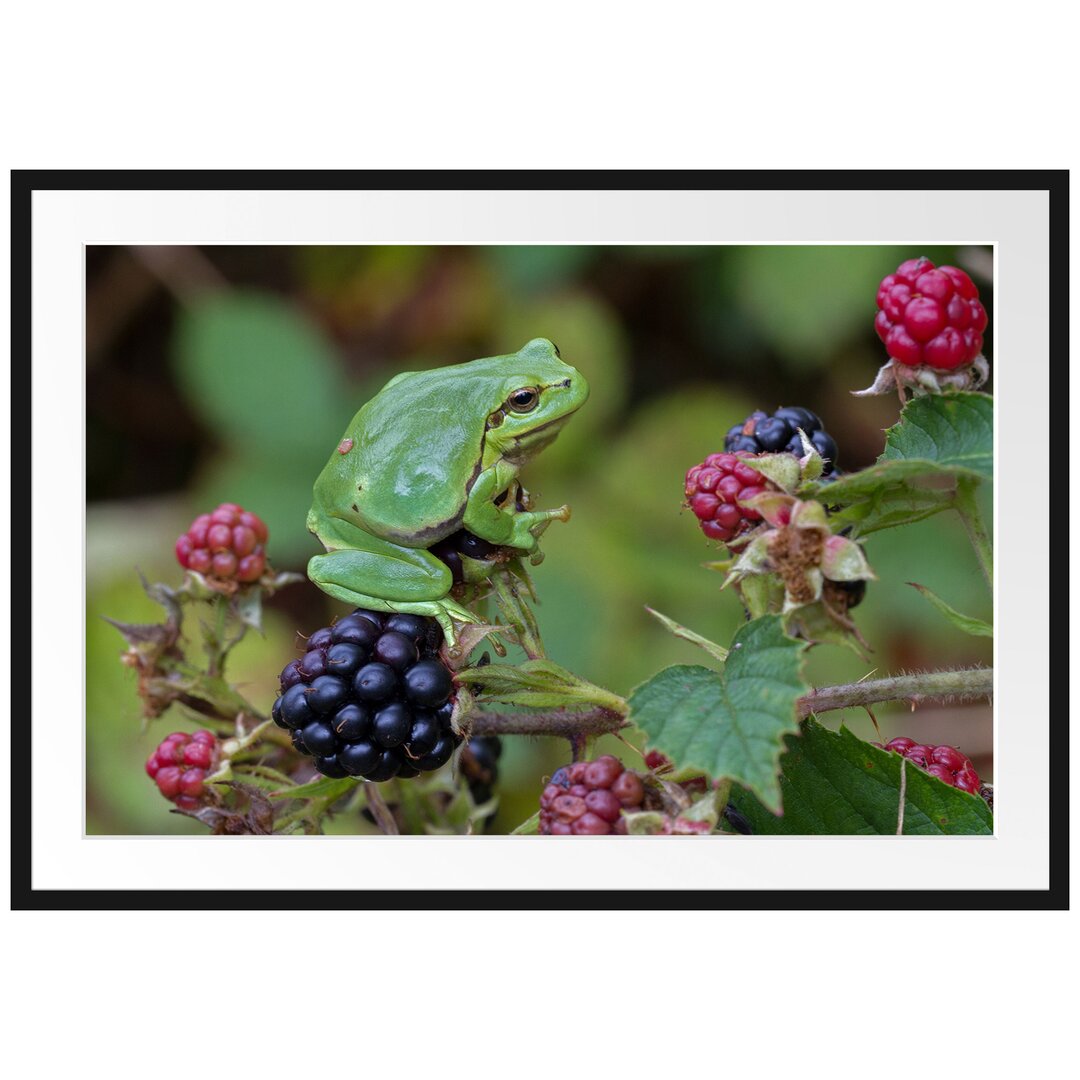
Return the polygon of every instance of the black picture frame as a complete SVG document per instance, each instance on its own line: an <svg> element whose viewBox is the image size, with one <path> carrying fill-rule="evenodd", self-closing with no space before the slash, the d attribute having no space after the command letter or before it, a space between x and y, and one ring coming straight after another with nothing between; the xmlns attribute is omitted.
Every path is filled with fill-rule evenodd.
<svg viewBox="0 0 1080 1080"><path fill-rule="evenodd" d="M31 249L34 192L54 190L494 190L845 190L1031 190L1049 192L1051 287L1048 310L1054 388L1038 438L1049 438L1050 482L1057 491L1068 491L1068 296L1069 174L1067 170L932 171L362 171L144 171L16 170L11 173L11 499L16 523L35 502L31 484L30 435L31 367L36 363L31 332ZM1057 910L1068 909L1069 860L1068 715L1069 710L1067 580L1068 500L1056 497L1049 506L1050 554L1055 576L1051 614L1050 697L1055 723L1053 752L1046 762L1050 807L1050 885L1046 890L609 890L140 890L45 890L32 888L31 773L22 747L11 755L11 905L14 910L149 909L325 908L422 910L436 908L508 909L793 910L913 909ZM12 672L32 671L28 628L33 620L30 567L33 556L25 531L12 536ZM24 679L13 681L11 716L32 724L41 689Z"/></svg>

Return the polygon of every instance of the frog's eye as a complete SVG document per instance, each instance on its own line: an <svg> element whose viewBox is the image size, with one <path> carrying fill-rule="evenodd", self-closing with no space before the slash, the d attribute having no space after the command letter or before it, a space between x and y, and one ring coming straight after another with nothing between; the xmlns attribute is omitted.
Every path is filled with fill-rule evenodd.
<svg viewBox="0 0 1080 1080"><path fill-rule="evenodd" d="M526 413L532 411L538 405L540 397L539 389L533 387L524 387L513 392L507 399L507 406L516 413Z"/></svg>

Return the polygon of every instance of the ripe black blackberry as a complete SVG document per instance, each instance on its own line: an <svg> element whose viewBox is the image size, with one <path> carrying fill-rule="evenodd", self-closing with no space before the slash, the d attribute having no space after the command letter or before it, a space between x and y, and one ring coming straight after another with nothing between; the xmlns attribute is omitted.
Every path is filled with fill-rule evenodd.
<svg viewBox="0 0 1080 1080"><path fill-rule="evenodd" d="M801 428L823 459L823 476L827 477L835 473L838 460L838 445L824 429L821 419L809 410L798 406L778 408L771 416L760 410L755 411L742 423L731 428L725 437L724 450L729 453L744 451L753 454L787 452L803 457L802 443L797 429Z"/></svg>
<svg viewBox="0 0 1080 1080"><path fill-rule="evenodd" d="M495 784L498 778L498 760L502 751L501 739L496 736L473 736L468 742L460 760L460 769L467 782L475 804L479 805L492 799Z"/></svg>
<svg viewBox="0 0 1080 1080"><path fill-rule="evenodd" d="M304 656L285 666L280 675L281 694L271 710L275 724L290 731L295 749L314 757L317 770L328 777L356 776L372 781L414 777L423 771L434 771L447 763L462 738L450 728L455 695L452 674L437 657L442 635L436 620L408 614L386 614L356 608L353 613L309 636Z"/></svg>

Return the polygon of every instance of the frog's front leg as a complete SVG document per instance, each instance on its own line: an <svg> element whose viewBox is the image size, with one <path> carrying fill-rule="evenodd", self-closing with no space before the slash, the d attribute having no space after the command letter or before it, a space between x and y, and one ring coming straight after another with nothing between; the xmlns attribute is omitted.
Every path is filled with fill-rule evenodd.
<svg viewBox="0 0 1080 1080"><path fill-rule="evenodd" d="M538 537L552 520L569 520L570 508L565 505L557 509L545 511L517 510L513 491L500 507L494 499L516 483L516 470L501 461L480 474L470 491L462 524L470 532L493 544L512 547L528 552L536 551Z"/></svg>
<svg viewBox="0 0 1080 1080"><path fill-rule="evenodd" d="M308 576L323 591L344 602L371 610L407 613L436 618L443 632L449 648L457 644L453 619L466 623L480 621L477 616L448 596L454 581L449 567L426 550L406 548L356 530L350 530L349 542L355 546L334 548L324 555L313 556L308 565Z"/></svg>

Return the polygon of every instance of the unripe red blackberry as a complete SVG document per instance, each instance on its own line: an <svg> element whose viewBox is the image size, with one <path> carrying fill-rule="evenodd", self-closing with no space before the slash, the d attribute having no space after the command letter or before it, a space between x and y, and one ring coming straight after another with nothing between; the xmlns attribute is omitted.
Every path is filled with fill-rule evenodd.
<svg viewBox="0 0 1080 1080"><path fill-rule="evenodd" d="M956 748L946 745L932 745L920 744L907 737L898 737L885 744L883 748L900 754L919 768L953 786L974 794L979 794L981 782L970 760Z"/></svg>
<svg viewBox="0 0 1080 1080"><path fill-rule="evenodd" d="M217 765L219 754L218 740L211 731L201 730L194 733L173 732L161 742L146 762L146 772L156 783L163 796L184 810L193 810L203 803L207 793L205 778Z"/></svg>
<svg viewBox="0 0 1080 1080"><path fill-rule="evenodd" d="M740 504L765 491L778 489L761 474L743 463L755 455L740 453L711 453L704 462L689 469L685 479L685 503L698 519L702 530L708 538L731 544L761 521L761 515L755 510Z"/></svg>
<svg viewBox="0 0 1080 1080"><path fill-rule="evenodd" d="M450 726L456 693L452 675L438 657L443 635L435 619L357 609L353 613L310 635L304 656L287 664L280 674L281 693L272 709L273 722L290 731L295 749L314 757L316 770L330 777L358 776L373 782L410 777L445 766L462 739Z"/></svg>
<svg viewBox="0 0 1080 1080"><path fill-rule="evenodd" d="M199 515L176 543L175 552L181 566L217 580L244 583L256 582L263 574L267 565L265 547L268 537L267 527L258 516L233 503L222 503L212 513Z"/></svg>
<svg viewBox="0 0 1080 1080"><path fill-rule="evenodd" d="M908 366L926 365L937 370L950 370L972 363L981 352L988 318L975 284L963 270L949 266L936 267L928 258L909 259L880 282L876 298L878 313L875 320L875 330L885 345L889 356L898 363Z"/></svg>
<svg viewBox="0 0 1080 1080"><path fill-rule="evenodd" d="M646 792L641 777L625 768L619 760L611 755L603 755L593 761L578 762L561 768L553 775L543 791L540 802L539 832L544 835L589 835L626 834L626 825L623 810L633 812L641 807Z"/></svg>

